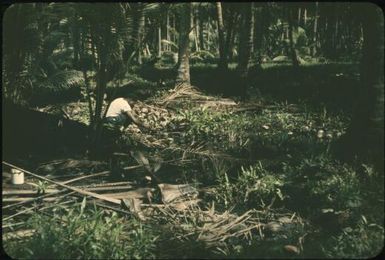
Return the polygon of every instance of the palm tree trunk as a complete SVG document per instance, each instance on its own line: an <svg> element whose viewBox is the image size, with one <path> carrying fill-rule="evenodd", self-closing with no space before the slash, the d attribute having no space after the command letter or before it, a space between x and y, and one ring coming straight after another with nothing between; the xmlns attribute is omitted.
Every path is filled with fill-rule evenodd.
<svg viewBox="0 0 385 260"><path fill-rule="evenodd" d="M161 31L161 27L159 24L158 31L158 51L157 56L160 57L161 57L162 53L162 40Z"/></svg>
<svg viewBox="0 0 385 260"><path fill-rule="evenodd" d="M205 50L205 46L204 33L204 25L202 17L201 18L200 13L198 13L199 18L198 22L199 26L199 38L200 48L201 50Z"/></svg>
<svg viewBox="0 0 385 260"><path fill-rule="evenodd" d="M73 64L75 69L80 69L79 65L80 53L80 47L79 43L80 39L80 35L78 19L77 15L75 15L73 19L74 19L74 22L72 28L72 33L73 47L74 59Z"/></svg>
<svg viewBox="0 0 385 260"><path fill-rule="evenodd" d="M90 124L92 126L94 125L94 121L93 114L94 116L91 98L91 90L89 80L87 73L87 69L84 65L82 66L81 67L82 71L86 90L86 97L88 105L89 112ZM86 47L87 39L87 30L85 27L81 35L81 45L80 56L80 60L84 61L87 54L87 45Z"/></svg>
<svg viewBox="0 0 385 260"><path fill-rule="evenodd" d="M239 63L237 68L241 75L247 74L250 61L253 44L254 19L252 12L252 3L245 3L243 7L243 19L240 38L239 51Z"/></svg>
<svg viewBox="0 0 385 260"><path fill-rule="evenodd" d="M191 11L192 13L191 3L185 3L181 16L180 22L179 41L179 46L177 70L178 71L176 81L178 83L185 83L190 84L190 70L189 66L190 40L189 36L191 29Z"/></svg>
<svg viewBox="0 0 385 260"><path fill-rule="evenodd" d="M232 54L231 56L233 45L231 44L232 42L232 38L234 34L235 15L232 13L231 12L228 18L227 28L227 32L226 37L224 50L226 57L226 59L227 61L232 59Z"/></svg>
<svg viewBox="0 0 385 260"><path fill-rule="evenodd" d="M314 17L313 32L312 44L311 53L310 55L314 57L316 55L317 51L318 33L318 2L316 2L315 5L315 13Z"/></svg>
<svg viewBox="0 0 385 260"><path fill-rule="evenodd" d="M137 41L137 61L140 66L143 62L142 61L143 43L144 30L145 24L145 18L142 4L141 3L138 9L138 22Z"/></svg>
<svg viewBox="0 0 385 260"><path fill-rule="evenodd" d="M217 16L218 27L219 45L219 57L220 55L219 63L218 65L219 69L223 70L227 69L228 65L227 63L227 59L225 51L225 42L224 27L222 11L222 6L221 2L216 2Z"/></svg>
<svg viewBox="0 0 385 260"><path fill-rule="evenodd" d="M289 7L288 7L289 9L287 10L288 18L289 39L289 44L290 54L293 66L296 67L300 66L299 65L299 63L296 48L295 50L293 39L293 8Z"/></svg>
<svg viewBox="0 0 385 260"><path fill-rule="evenodd" d="M243 14L243 20L241 30L239 49L239 60L237 70L240 76L241 80L241 97L244 98L246 97L247 83L247 77L250 64L253 45L254 20L253 11L253 3L244 3L242 10Z"/></svg>
<svg viewBox="0 0 385 260"><path fill-rule="evenodd" d="M255 26L254 24L255 28L254 35L255 35L254 39L254 43L253 45L254 49L254 53L258 54L256 58L257 64L261 64L261 58L262 54L261 51L263 35L264 28L263 19L262 15L264 10L263 11L264 6L260 7L256 10Z"/></svg>
<svg viewBox="0 0 385 260"><path fill-rule="evenodd" d="M169 31L170 25L170 19L169 10L167 10L166 13L166 31L165 29L166 35L166 40L169 41L170 41L170 35ZM170 50L169 44L164 45L166 46L165 50L167 51L171 51Z"/></svg>

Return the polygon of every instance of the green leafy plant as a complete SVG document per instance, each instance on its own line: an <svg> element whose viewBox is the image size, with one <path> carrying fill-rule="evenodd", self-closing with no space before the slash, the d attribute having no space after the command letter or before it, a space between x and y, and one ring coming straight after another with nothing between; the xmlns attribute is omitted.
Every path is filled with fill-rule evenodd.
<svg viewBox="0 0 385 260"><path fill-rule="evenodd" d="M30 218L27 225L35 231L33 236L25 240L19 241L7 241L4 245L5 250L10 256L18 258L39 258L76 259L80 258L85 259L102 259L111 258L115 259L130 258L154 258L155 241L157 237L147 225L141 223L134 219L128 219L121 217L115 212L108 212L95 208L86 208L86 200L84 199L79 208L65 208L57 207L52 217L37 213Z"/></svg>

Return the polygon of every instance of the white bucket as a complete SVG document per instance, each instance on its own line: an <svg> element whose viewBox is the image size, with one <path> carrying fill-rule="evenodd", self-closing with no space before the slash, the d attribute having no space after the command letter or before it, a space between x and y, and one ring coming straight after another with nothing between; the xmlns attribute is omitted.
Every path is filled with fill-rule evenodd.
<svg viewBox="0 0 385 260"><path fill-rule="evenodd" d="M24 182L24 172L21 171L16 169L11 169L12 177L11 182L12 180L12 184L23 184Z"/></svg>

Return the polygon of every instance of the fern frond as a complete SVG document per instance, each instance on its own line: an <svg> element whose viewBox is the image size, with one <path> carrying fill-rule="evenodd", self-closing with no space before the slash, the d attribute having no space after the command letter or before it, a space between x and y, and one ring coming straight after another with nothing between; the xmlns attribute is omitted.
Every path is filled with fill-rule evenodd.
<svg viewBox="0 0 385 260"><path fill-rule="evenodd" d="M44 88L49 89L54 91L65 90L77 85L82 84L83 84L84 80L82 73L80 71L72 70L66 70L64 71L60 71L50 76L44 80L40 82L39 87L40 88Z"/></svg>

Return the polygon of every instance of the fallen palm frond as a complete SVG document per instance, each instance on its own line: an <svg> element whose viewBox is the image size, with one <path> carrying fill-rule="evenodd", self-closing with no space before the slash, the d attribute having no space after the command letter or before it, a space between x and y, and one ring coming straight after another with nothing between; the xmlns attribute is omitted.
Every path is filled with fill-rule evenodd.
<svg viewBox="0 0 385 260"><path fill-rule="evenodd" d="M304 224L301 219L293 214L288 213L281 215L272 211L265 211L249 210L240 215L233 213L228 210L222 213L216 211L213 203L210 209L206 210L202 210L198 204L198 200L187 200L175 202L160 206L152 205L146 205L146 209L142 212L151 212L152 218L158 222L168 223L167 226L172 230L173 236L172 240L178 240L182 247L184 244L197 243L203 244L207 248L213 248L222 252L227 251L228 240L234 238L240 239L255 243L255 242L280 237L284 240L294 235L301 237Z"/></svg>
<svg viewBox="0 0 385 260"><path fill-rule="evenodd" d="M206 95L202 93L195 87L185 83L181 83L164 95L155 100L155 103L166 107L174 103L180 104L186 101L198 103L202 106L210 107L223 106L233 106L237 104L233 100L226 98L218 98Z"/></svg>

